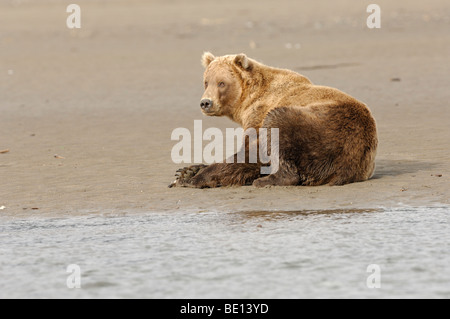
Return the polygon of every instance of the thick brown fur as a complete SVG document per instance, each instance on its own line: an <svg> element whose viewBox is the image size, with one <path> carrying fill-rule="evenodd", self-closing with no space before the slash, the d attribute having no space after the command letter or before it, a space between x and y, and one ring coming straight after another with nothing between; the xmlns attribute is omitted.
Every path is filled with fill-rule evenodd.
<svg viewBox="0 0 450 319"><path fill-rule="evenodd" d="M202 63L206 69L204 75L205 92L202 98L211 100L213 105L210 109L202 111L208 116L226 116L238 123L245 129L252 128L279 128L279 170L274 174L262 177L259 173L261 165L248 163L237 164L218 163L199 170L197 174L187 179L178 178L175 186L200 187L198 188L252 184L259 187L270 185L340 185L367 180L373 175L375 167L375 157L378 143L375 119L366 105L352 97L336 89L312 84L307 78L293 71L269 67L249 58L244 54L215 57L207 51L202 58Z"/></svg>

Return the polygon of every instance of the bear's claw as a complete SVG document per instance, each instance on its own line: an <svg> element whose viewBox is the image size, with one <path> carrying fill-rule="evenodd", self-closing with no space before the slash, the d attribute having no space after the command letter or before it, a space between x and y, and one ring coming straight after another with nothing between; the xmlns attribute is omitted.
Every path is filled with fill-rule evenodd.
<svg viewBox="0 0 450 319"><path fill-rule="evenodd" d="M177 186L187 186L192 178L202 169L208 166L206 165L201 164L199 165L193 165L191 166L178 169L175 174L176 178L172 183L170 183L168 187L171 188Z"/></svg>

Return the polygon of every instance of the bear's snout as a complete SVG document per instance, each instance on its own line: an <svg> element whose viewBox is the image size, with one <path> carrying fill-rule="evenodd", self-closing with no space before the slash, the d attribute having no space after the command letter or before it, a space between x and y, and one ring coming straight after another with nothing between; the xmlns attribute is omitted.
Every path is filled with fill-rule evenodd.
<svg viewBox="0 0 450 319"><path fill-rule="evenodd" d="M212 107L213 105L213 101L209 99L202 99L200 105L201 109L205 111L209 111Z"/></svg>

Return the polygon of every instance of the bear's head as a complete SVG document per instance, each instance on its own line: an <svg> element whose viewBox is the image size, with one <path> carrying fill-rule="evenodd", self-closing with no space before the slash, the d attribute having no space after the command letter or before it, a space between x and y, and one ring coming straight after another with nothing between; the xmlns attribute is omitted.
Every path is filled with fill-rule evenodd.
<svg viewBox="0 0 450 319"><path fill-rule="evenodd" d="M209 52L205 52L202 57L202 64L205 68L204 77L204 86L205 90L200 103L201 109L204 114L210 116L227 116L233 119L236 112L239 108L246 79L250 74L254 65L254 61L248 58L245 54L231 55L216 57Z"/></svg>

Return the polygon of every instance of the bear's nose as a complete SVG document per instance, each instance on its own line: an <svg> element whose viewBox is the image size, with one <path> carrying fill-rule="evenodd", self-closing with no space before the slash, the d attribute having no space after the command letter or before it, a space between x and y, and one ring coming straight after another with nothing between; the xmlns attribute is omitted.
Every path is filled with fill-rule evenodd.
<svg viewBox="0 0 450 319"><path fill-rule="evenodd" d="M213 105L213 101L209 99L202 99L200 104L201 108L201 109L205 110L209 110Z"/></svg>

